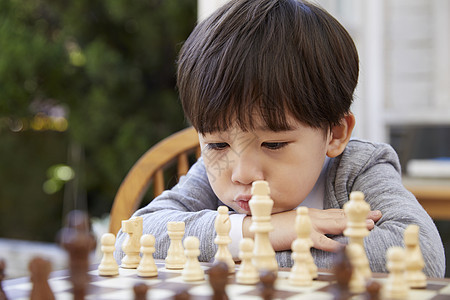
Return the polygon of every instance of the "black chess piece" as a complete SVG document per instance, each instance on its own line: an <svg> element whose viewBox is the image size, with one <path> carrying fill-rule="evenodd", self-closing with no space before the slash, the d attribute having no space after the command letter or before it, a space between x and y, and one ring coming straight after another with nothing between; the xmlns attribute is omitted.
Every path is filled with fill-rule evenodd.
<svg viewBox="0 0 450 300"><path fill-rule="evenodd" d="M180 291L179 292L178 290L173 299L176 300L190 300L190 295L186 289Z"/></svg>
<svg viewBox="0 0 450 300"><path fill-rule="evenodd" d="M336 284L332 286L330 291L333 295L335 300L345 300L350 299L349 284L352 276L353 270L349 257L347 256L345 246L337 253L335 260L333 268L333 272L335 276Z"/></svg>
<svg viewBox="0 0 450 300"><path fill-rule="evenodd" d="M260 272L260 285L259 283L260 291L260 296L265 300L269 300L273 299L275 292L274 284L277 278L277 274L275 272L268 270L263 270L261 271Z"/></svg>
<svg viewBox="0 0 450 300"><path fill-rule="evenodd" d="M30 275L30 279L33 285L30 295L30 300L40 300L44 299L53 300L56 299L49 285L48 280L51 270L51 263L47 260L39 257L35 257L30 261L29 265Z"/></svg>
<svg viewBox="0 0 450 300"><path fill-rule="evenodd" d="M373 280L371 280L367 283L366 288L366 299L369 300L378 300L380 299L380 295L381 285L380 283Z"/></svg>
<svg viewBox="0 0 450 300"><path fill-rule="evenodd" d="M147 292L149 288L149 287L147 284L143 283L136 283L133 288L135 297L134 299L137 300L146 300L147 298Z"/></svg>
<svg viewBox="0 0 450 300"><path fill-rule="evenodd" d="M213 295L212 300L227 300L228 298L225 289L228 282L228 275L229 271L228 269L228 265L224 262L219 261L212 266L209 270L209 281L211 286L213 290Z"/></svg>
<svg viewBox="0 0 450 300"><path fill-rule="evenodd" d="M70 279L73 289L74 300L84 300L89 279L88 271L89 267L89 253L94 250L96 245L96 241L94 236L91 232L89 219L86 213L81 211L76 210L70 212L67 217L67 225L60 231L59 236L60 242L62 246L69 253L69 261Z"/></svg>
<svg viewBox="0 0 450 300"><path fill-rule="evenodd" d="M5 277L5 272L6 264L4 260L2 259L0 259L0 300L6 300L8 299L3 289L2 284L3 281Z"/></svg>

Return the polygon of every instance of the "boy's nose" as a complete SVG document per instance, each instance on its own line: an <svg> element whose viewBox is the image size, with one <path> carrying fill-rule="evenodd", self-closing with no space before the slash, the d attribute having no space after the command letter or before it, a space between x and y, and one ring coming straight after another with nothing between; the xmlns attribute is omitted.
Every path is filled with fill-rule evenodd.
<svg viewBox="0 0 450 300"><path fill-rule="evenodd" d="M233 183L237 183L247 185L252 184L253 181L260 180L264 180L264 176L263 172L262 165L259 161L256 155L248 155L242 154L237 156L235 162L233 166L231 179Z"/></svg>

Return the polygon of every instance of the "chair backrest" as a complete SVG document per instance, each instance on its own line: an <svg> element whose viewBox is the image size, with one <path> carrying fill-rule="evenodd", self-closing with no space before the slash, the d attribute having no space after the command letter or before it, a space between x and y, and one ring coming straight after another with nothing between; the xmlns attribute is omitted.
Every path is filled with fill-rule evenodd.
<svg viewBox="0 0 450 300"><path fill-rule="evenodd" d="M195 152L197 157L201 156L197 132L192 126L173 134L156 144L145 153L141 157L132 167L121 184L115 197L111 211L110 216L109 232L116 234L121 227L121 221L130 218L133 213L139 206L152 181L153 183L153 196L155 197L163 192L165 188L163 172L167 167L176 163L178 178L187 173L189 167L188 155Z"/></svg>

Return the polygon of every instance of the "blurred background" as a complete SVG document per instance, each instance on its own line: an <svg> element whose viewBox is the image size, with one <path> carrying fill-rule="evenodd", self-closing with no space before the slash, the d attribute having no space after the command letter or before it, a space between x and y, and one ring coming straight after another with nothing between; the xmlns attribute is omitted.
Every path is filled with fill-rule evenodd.
<svg viewBox="0 0 450 300"><path fill-rule="evenodd" d="M37 252L42 244L15 243L10 240L21 240L53 243L57 232L62 226L66 213L74 208L87 210L93 218L103 220L108 214L120 183L137 158L159 140L186 126L175 88L176 56L182 44L197 22L197 0L122 0L106 1L0 0L0 181L4 183L0 189L0 237L7 240L0 252L18 256L19 263L9 262L8 267L18 267L22 260L19 248L28 253ZM7 273L13 275L14 269Z"/></svg>
<svg viewBox="0 0 450 300"><path fill-rule="evenodd" d="M87 210L93 219L95 229L100 233L106 230L108 214L119 185L136 160L156 142L188 125L183 116L175 87L176 56L178 51L198 20L204 18L225 0L120 0L108 1L0 0L0 183L0 254L7 257L8 277L20 276L27 271L24 256L40 252L51 253L56 267L64 267L65 261L53 242L67 212L73 209ZM353 108L357 121L355 136L371 140L391 143L398 152L404 170L405 184L411 187L437 187L439 195L419 194L426 200L450 201L450 2L446 0L321 0L316 2L323 6L345 26L353 37L360 53L361 74ZM428 210L438 226L449 256L450 214L429 206Z"/></svg>

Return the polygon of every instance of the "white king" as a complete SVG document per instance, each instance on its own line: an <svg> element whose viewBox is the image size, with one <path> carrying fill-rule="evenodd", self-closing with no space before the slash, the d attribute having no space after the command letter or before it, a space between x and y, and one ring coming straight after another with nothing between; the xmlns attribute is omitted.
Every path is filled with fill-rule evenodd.
<svg viewBox="0 0 450 300"><path fill-rule="evenodd" d="M269 232L273 230L273 226L271 223L271 214L273 206L273 200L269 197L270 191L267 181L254 181L252 187L252 197L249 202L250 208L252 215L252 224L249 231L254 232L254 246L252 263L260 270L278 271L278 265L275 256L275 252L269 240Z"/></svg>

